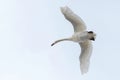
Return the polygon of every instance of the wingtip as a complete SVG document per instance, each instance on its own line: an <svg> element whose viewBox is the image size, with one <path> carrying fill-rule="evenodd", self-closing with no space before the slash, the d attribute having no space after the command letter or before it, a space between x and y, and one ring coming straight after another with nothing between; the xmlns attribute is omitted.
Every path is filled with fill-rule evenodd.
<svg viewBox="0 0 120 80"><path fill-rule="evenodd" d="M87 73L89 71L85 70L82 70L81 68L81 75L83 75Z"/></svg>
<svg viewBox="0 0 120 80"><path fill-rule="evenodd" d="M81 63L80 66L82 76L83 75L87 73L88 71L89 65L85 63Z"/></svg>
<svg viewBox="0 0 120 80"><path fill-rule="evenodd" d="M68 6L62 6L64 7L60 7L61 12L64 13L68 8Z"/></svg>

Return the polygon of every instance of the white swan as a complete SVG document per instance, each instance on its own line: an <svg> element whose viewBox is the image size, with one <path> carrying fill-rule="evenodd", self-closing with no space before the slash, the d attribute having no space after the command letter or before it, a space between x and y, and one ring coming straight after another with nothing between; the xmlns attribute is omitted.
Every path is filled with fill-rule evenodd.
<svg viewBox="0 0 120 80"><path fill-rule="evenodd" d="M90 61L90 57L92 52L92 44L91 40L93 40L94 42L96 35L93 31L86 31L86 26L82 19L74 13L71 9L66 6L65 7L61 7L61 11L66 19L71 22L74 28L74 33L71 37L62 39L56 41L52 44L50 45L52 46L59 42L64 41L73 41L79 43L79 44L81 47L81 53L79 58L80 62L80 67L82 75L83 74L88 72L89 65Z"/></svg>

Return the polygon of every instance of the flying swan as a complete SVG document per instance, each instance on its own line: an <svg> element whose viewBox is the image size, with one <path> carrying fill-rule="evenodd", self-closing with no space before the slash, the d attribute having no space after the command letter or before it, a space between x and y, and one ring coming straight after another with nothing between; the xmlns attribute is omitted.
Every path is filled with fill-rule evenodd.
<svg viewBox="0 0 120 80"><path fill-rule="evenodd" d="M71 22L74 28L74 33L71 37L58 40L51 44L51 46L52 46L59 42L64 41L71 41L79 43L79 44L81 47L81 53L79 57L80 63L81 74L87 73L89 68L91 54L92 52L92 42L90 41L95 41L96 34L92 31L86 31L86 26L82 19L72 11L69 7L65 6L66 7L61 7L61 11L65 18L70 22Z"/></svg>

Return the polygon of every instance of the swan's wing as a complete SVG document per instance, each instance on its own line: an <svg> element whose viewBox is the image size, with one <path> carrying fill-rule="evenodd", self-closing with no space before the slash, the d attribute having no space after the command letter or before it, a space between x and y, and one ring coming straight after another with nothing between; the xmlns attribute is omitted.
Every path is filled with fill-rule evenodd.
<svg viewBox="0 0 120 80"><path fill-rule="evenodd" d="M65 7L61 7L61 11L67 20L71 22L74 28L74 32L78 32L86 30L86 26L82 19L77 15L69 8L66 6Z"/></svg>
<svg viewBox="0 0 120 80"><path fill-rule="evenodd" d="M92 47L93 49L92 44L92 42L90 41L86 41L82 43L79 43L81 47L81 53L79 58L80 62L80 67L82 75L83 74L88 72L90 62L90 58L92 53Z"/></svg>

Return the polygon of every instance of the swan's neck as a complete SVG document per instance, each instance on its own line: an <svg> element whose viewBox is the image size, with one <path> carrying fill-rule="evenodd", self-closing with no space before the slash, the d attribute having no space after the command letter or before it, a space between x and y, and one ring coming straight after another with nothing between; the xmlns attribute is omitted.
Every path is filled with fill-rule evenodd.
<svg viewBox="0 0 120 80"><path fill-rule="evenodd" d="M52 44L50 45L52 46L59 42L64 41L72 41L72 38L63 38L65 39L60 39L56 41Z"/></svg>

